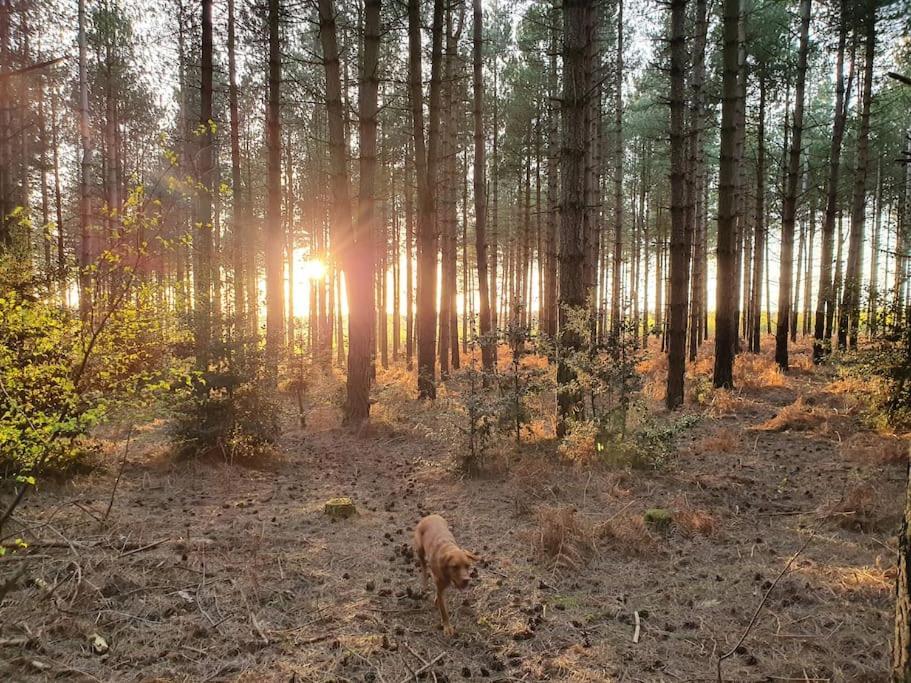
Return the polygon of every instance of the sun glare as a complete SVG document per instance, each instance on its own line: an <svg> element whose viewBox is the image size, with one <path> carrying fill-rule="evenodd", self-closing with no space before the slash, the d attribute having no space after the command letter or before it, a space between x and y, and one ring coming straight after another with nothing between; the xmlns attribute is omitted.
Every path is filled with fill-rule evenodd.
<svg viewBox="0 0 911 683"><path fill-rule="evenodd" d="M320 259L308 259L301 264L301 271L303 276L308 280L320 280L326 275L326 266Z"/></svg>

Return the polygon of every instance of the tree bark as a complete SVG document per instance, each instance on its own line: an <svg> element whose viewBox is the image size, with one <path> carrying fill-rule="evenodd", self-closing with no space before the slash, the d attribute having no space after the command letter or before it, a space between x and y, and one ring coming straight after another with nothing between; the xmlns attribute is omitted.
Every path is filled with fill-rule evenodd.
<svg viewBox="0 0 911 683"><path fill-rule="evenodd" d="M787 371L789 364L788 352L789 332L791 320L791 307L793 272L793 248L802 139L805 89L809 44L808 38L809 34L811 0L800 0L799 12L801 21L798 66L787 175L782 217L782 236L780 261L779 294L775 359L781 369Z"/></svg>
<svg viewBox="0 0 911 683"><path fill-rule="evenodd" d="M80 317L84 323L89 319L92 308L92 288L93 280L90 269L94 249L92 228L90 224L91 206L89 183L91 172L93 148L91 140L89 122L85 14L85 0L78 0L78 35L79 57L78 61L79 81L79 121L81 158L79 176L79 223L80 233L78 266L79 264L79 299ZM4 225L9 207L0 207L4 209L0 220ZM8 118L8 113L0 112L0 118ZM1 186L0 194L5 194Z"/></svg>
<svg viewBox="0 0 911 683"><path fill-rule="evenodd" d="M866 199L866 179L868 168L870 119L870 111L872 95L873 64L875 56L875 18L876 7L875 0L868 0L865 20L866 30L864 70L860 122L857 145L857 157L852 195L851 219L847 262L841 308L839 314L838 345L840 349L850 348L856 350L860 315L861 279L861 254L864 235Z"/></svg>
<svg viewBox="0 0 911 683"><path fill-rule="evenodd" d="M894 620L894 629L891 652L892 682L897 683L909 683L911 679L911 470L908 470L904 513L898 538L898 570L896 578L896 590Z"/></svg>
<svg viewBox="0 0 911 683"><path fill-rule="evenodd" d="M586 207L584 187L586 144L590 144L585 133L585 115L590 57L589 40L590 15L592 11L592 0L563 0L564 43L563 48L563 95L561 105L562 116L560 278L560 341L562 346L557 369L557 436L564 437L573 422L583 416L582 396L575 384L576 372L567 360L567 355L578 351L582 342L581 336L569 322L569 317L581 314L585 304L583 234Z"/></svg>
<svg viewBox="0 0 911 683"><path fill-rule="evenodd" d="M674 410L683 404L689 281L688 283L691 237L686 228L685 204L686 200L686 144L684 124L685 91L686 43L685 28L686 0L672 0L670 4L670 158L671 212L670 287L669 301L668 364L666 403L667 410ZM726 6L731 2L738 6L737 0L727 0Z"/></svg>
<svg viewBox="0 0 911 683"><path fill-rule="evenodd" d="M761 353L761 310L764 269L765 244L767 236L765 209L766 178L765 153L765 127L767 84L765 68L761 67L759 81L759 102L757 140L756 175L756 209L754 231L753 266L750 307L750 327L748 335L748 347L752 353Z"/></svg>
<svg viewBox="0 0 911 683"><path fill-rule="evenodd" d="M246 307L244 266L245 254L249 247L244 230L244 211L240 151L239 122L239 111L235 46L236 40L235 0L228 0L227 44L229 79L228 87L229 105L232 189L232 261L235 326L239 333L243 328Z"/></svg>
<svg viewBox="0 0 911 683"><path fill-rule="evenodd" d="M624 0L618 0L617 30L617 50L615 76L614 148L613 169L614 195L614 237L612 263L611 314L611 330L614 335L618 333L621 320L621 291L620 282L623 242L623 204L622 193L624 148L623 141L622 114L622 85L624 64L623 53L623 18Z"/></svg>
<svg viewBox="0 0 911 683"><path fill-rule="evenodd" d="M473 112L474 134L474 165L473 182L475 213L475 240L478 277L479 305L479 329L482 365L485 371L492 371L495 363L495 339L492 335L491 305L488 278L488 262L486 229L487 219L487 202L486 143L483 118L484 98L483 69L483 9L482 0L473 0Z"/></svg>
<svg viewBox="0 0 911 683"><path fill-rule="evenodd" d="M269 54L268 59L268 92L266 108L267 176L267 197L265 235L266 306L266 371L269 382L277 381L282 342L284 338L284 279L282 255L285 243L281 217L281 132L280 109L281 62L280 45L280 0L269 0L268 7Z"/></svg>
<svg viewBox="0 0 911 683"><path fill-rule="evenodd" d="M435 377L437 266L437 247L435 197L438 163L441 86L443 16L443 0L434 0L432 39L429 120L427 139L425 146L421 64L421 35L420 4L418 0L408 0L409 68L411 103L419 203L417 233L418 247L417 318L418 393L421 398L436 398Z"/></svg>
<svg viewBox="0 0 911 683"><path fill-rule="evenodd" d="M739 0L725 0L723 4L723 59L724 67L722 88L723 92L718 202L717 285L717 299L715 345L715 360L713 380L714 387L733 388L733 369L735 324L734 311L737 294L737 276L735 260L735 238L737 174L736 148L737 144L736 117L740 63L738 58L740 5Z"/></svg>

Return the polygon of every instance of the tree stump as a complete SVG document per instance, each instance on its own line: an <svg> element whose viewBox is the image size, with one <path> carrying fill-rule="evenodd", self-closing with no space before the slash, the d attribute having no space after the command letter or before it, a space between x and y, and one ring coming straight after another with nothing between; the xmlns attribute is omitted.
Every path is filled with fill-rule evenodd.
<svg viewBox="0 0 911 683"><path fill-rule="evenodd" d="M356 507L350 497L339 497L328 500L324 506L324 513L335 519L345 519L357 514Z"/></svg>

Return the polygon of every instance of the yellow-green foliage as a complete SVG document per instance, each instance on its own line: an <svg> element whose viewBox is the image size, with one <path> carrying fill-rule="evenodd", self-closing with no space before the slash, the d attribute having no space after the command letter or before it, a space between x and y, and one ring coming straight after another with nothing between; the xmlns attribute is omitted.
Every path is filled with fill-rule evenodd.
<svg viewBox="0 0 911 683"><path fill-rule="evenodd" d="M79 394L74 383L73 369L78 341L78 325L56 307L19 294L16 290L9 289L0 296L0 450L0 466L14 470L29 470L41 463L60 465L78 451L78 441L104 414L107 405L102 401L87 404Z"/></svg>

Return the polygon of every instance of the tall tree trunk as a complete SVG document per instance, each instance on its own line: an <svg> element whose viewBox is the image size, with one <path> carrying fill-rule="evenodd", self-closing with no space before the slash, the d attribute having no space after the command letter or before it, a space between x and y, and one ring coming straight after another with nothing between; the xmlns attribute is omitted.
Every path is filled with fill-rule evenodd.
<svg viewBox="0 0 911 683"><path fill-rule="evenodd" d="M860 315L861 277L861 254L864 237L866 198L866 181L869 151L870 110L872 95L873 64L875 56L875 18L876 6L874 0L868 0L865 20L866 26L865 52L860 124L858 136L856 164L853 189L848 253L842 302L839 318L838 345L841 350L849 347L856 350Z"/></svg>
<svg viewBox="0 0 911 683"><path fill-rule="evenodd" d="M413 369L414 345L414 252L414 219L412 185L410 175L406 173L406 180L404 190L405 215L406 227L405 252L406 280L405 298L406 312L406 337L405 341L406 353L406 367L409 371Z"/></svg>
<svg viewBox="0 0 911 683"><path fill-rule="evenodd" d="M590 57L589 40L590 17L592 10L592 0L563 0L564 43L563 48L562 146L561 165L560 307L560 339L563 349L559 357L557 373L558 438L566 434L572 421L581 418L583 413L582 396L575 384L576 372L566 357L581 348L581 336L567 318L580 314L585 304L583 234L586 209L584 191L586 144L590 144L585 133L585 115Z"/></svg>
<svg viewBox="0 0 911 683"><path fill-rule="evenodd" d="M702 216L696 209L701 199L702 190L701 183L704 176L702 147L704 119L703 104L703 86L705 70L705 52L707 35L706 0L697 0L695 7L695 41L693 51L693 72L691 89L690 118L688 136L688 170L686 182L687 197L686 220L688 228L694 235L692 255L693 266L692 271L689 334L690 341L689 360L695 361L700 340L702 327L701 321L704 304L702 300L703 282L705 275L702 253L705 236L702 230L701 222Z"/></svg>
<svg viewBox="0 0 911 683"><path fill-rule="evenodd" d="M268 60L268 95L266 109L267 175L267 196L265 238L266 302L266 372L270 382L277 380L282 341L284 337L284 289L282 256L285 242L283 234L281 215L281 135L280 102L281 64L279 23L280 19L280 0L268 0L269 55Z"/></svg>
<svg viewBox="0 0 911 683"><path fill-rule="evenodd" d="M195 259L193 276L195 305L196 360L198 369L205 371L209 366L212 341L212 273L213 247L213 219L212 206L214 190L213 118L213 43L212 0L202 0L201 86L197 166L199 188L196 194L194 223L195 233L193 239Z"/></svg>
<svg viewBox="0 0 911 683"><path fill-rule="evenodd" d="M748 347L752 353L761 353L761 317L762 291L767 233L765 211L766 174L765 157L765 128L767 87L766 72L764 66L760 70L759 91L759 103L757 137L756 178L756 207L754 231L753 264L750 309L750 329L748 335Z"/></svg>
<svg viewBox="0 0 911 683"><path fill-rule="evenodd" d="M78 62L79 80L79 122L81 157L79 177L79 224L80 232L78 260L79 270L79 293L80 315L83 322L87 322L91 314L93 297L92 288L93 280L90 269L94 249L92 228L90 224L91 217L90 182L93 149L91 139L89 123L85 13L85 0L78 0L78 34L79 56ZM4 226L9 207L1 207L0 221ZM5 195L4 183L0 180L0 195ZM0 112L0 119L8 119L8 112ZM3 148L7 145L0 143Z"/></svg>
<svg viewBox="0 0 911 683"><path fill-rule="evenodd" d="M737 277L734 249L735 250L737 170L736 152L737 140L736 122L738 102L738 84L740 64L738 57L740 6L739 0L723 0L723 60L724 68L722 86L723 91L718 201L717 286L717 299L715 345L714 387L733 388L733 368L735 324L734 312L737 289L734 285Z"/></svg>
<svg viewBox="0 0 911 683"><path fill-rule="evenodd" d="M799 12L801 21L797 79L795 90L795 99L788 164L788 169L782 216L782 236L780 262L778 317L777 323L775 359L781 369L787 371L789 364L788 353L789 331L790 326L793 271L793 248L802 139L805 89L809 44L808 40L809 32L811 0L800 0Z"/></svg>
<svg viewBox="0 0 911 683"><path fill-rule="evenodd" d="M496 348L492 330L490 291L488 281L488 262L486 229L487 219L487 202L486 143L483 118L484 98L483 69L483 11L482 0L473 0L473 111L474 133L474 165L473 182L475 213L475 239L479 297L479 329L482 358L482 365L485 371L491 371L495 363Z"/></svg>
<svg viewBox="0 0 911 683"><path fill-rule="evenodd" d="M63 219L62 200L60 177L57 107L57 91L54 87L51 98L51 137L54 184L54 194L56 218L56 250L57 274L59 297L62 305L67 305L67 294L68 272L65 244L65 228Z"/></svg>
<svg viewBox="0 0 911 683"><path fill-rule="evenodd" d="M687 234L685 210L686 196L686 141L684 125L685 101L686 38L685 34L686 0L670 0L670 149L671 221L669 319L668 342L669 346L666 403L667 410L673 410L682 405L684 397L684 380L686 353L686 337L689 281L688 283L691 235ZM727 0L725 6L732 2L737 4L737 0Z"/></svg>
<svg viewBox="0 0 911 683"><path fill-rule="evenodd" d="M814 246L816 231L816 198L814 193L810 201L806 265L805 263L803 318L802 333L804 337L810 335L811 321L812 278L814 257Z"/></svg>
<svg viewBox="0 0 911 683"><path fill-rule="evenodd" d="M617 50L615 75L614 148L613 170L614 192L614 242L612 262L613 269L611 295L611 328L613 335L618 333L621 320L621 300L620 281L623 241L623 210L622 193L624 148L622 122L622 87L624 63L623 54L623 18L624 0L618 0L617 29Z"/></svg>
<svg viewBox="0 0 911 683"><path fill-rule="evenodd" d="M798 313L800 310L801 275L806 247L806 238L807 228L805 219L801 217L799 224L798 253L796 265L796 276L793 301L791 312L790 333L791 342L796 343L798 320ZM804 172L801 195L806 196L807 172Z"/></svg>
<svg viewBox="0 0 911 683"><path fill-rule="evenodd" d="M392 206L393 231L392 238L392 301L393 305L392 324L393 362L399 361L401 342L401 313L400 290L401 273L400 262L400 241L400 222L396 202L397 197L395 180L396 176L394 166L390 174L391 184L390 199Z"/></svg>
<svg viewBox="0 0 911 683"><path fill-rule="evenodd" d="M746 104L748 73L746 60L745 15L742 5L738 23L738 68L737 91L735 114L735 135L734 208L733 287L734 291L731 315L731 342L735 355L741 351L740 328L741 306L741 292L743 288L744 248L746 233L746 215L747 199L745 177L746 164L744 158L746 131Z"/></svg>
<svg viewBox="0 0 911 683"><path fill-rule="evenodd" d="M554 1L549 8L551 28L550 37L550 58L548 74L548 88L550 104L548 113L549 121L549 131L547 165L547 209L544 264L544 285L543 292L544 306L543 331L553 339L557 333L557 262L559 207L560 121L557 63L557 57L559 50L559 9Z"/></svg>
<svg viewBox="0 0 911 683"><path fill-rule="evenodd" d="M881 243L882 215L883 188L882 167L882 157L877 162L876 187L874 203L874 226L871 249L869 285L869 298L867 320L868 333L872 338L877 334L879 310L879 259ZM888 266L883 270L888 271Z"/></svg>
<svg viewBox="0 0 911 683"><path fill-rule="evenodd" d="M241 169L239 127L239 112L235 46L236 39L235 0L228 0L227 44L229 77L228 89L229 101L232 191L232 259L235 326L239 334L243 327L246 303L245 298L244 255L249 248L244 229L244 211Z"/></svg>
<svg viewBox="0 0 911 683"><path fill-rule="evenodd" d="M46 94L44 77L39 75L38 100L39 170L39 180L41 200L42 228L43 275L48 293L50 293L53 281L52 238L51 231L50 204L48 178L48 167L47 150L49 145L47 129L45 96Z"/></svg>
<svg viewBox="0 0 911 683"><path fill-rule="evenodd" d="M491 183L492 187L492 204L490 214L489 252L490 256L489 279L489 286L491 305L491 312L492 334L498 337L498 312L499 302L498 295L499 221L499 137L500 133L499 124L498 61L498 56L494 53L492 66L493 78L492 98L493 106L492 157ZM496 338L494 344L494 354L496 363Z"/></svg>
<svg viewBox="0 0 911 683"><path fill-rule="evenodd" d="M409 68L411 103L419 203L417 233L418 247L417 318L418 391L421 398L436 398L435 373L437 266L436 214L434 194L437 180L440 118L443 16L443 0L434 0L432 36L430 95L428 137L425 145L421 64L421 35L420 4L418 0L408 0Z"/></svg>

